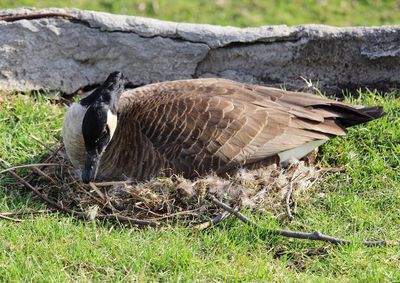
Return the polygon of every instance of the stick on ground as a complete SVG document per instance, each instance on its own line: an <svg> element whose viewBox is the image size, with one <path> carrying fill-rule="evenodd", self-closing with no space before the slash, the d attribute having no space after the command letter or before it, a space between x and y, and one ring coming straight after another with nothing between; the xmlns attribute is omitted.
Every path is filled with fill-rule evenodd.
<svg viewBox="0 0 400 283"><path fill-rule="evenodd" d="M33 164L21 165L8 168L4 169L5 170L0 171L0 174L2 174L6 173L10 171L14 171L16 169L29 168L43 166L60 166L59 164L51 163L36 163L38 164ZM5 167L3 166L2 166L3 168Z"/></svg>
<svg viewBox="0 0 400 283"><path fill-rule="evenodd" d="M290 207L290 201L292 197L293 189L293 184L292 179L289 183L289 188L286 197L286 207L287 213L289 220L292 220L294 218L293 215L292 211Z"/></svg>
<svg viewBox="0 0 400 283"><path fill-rule="evenodd" d="M45 210L26 210L14 211L0 212L0 218L3 219L12 221L17 222L24 222L25 220L23 219L13 218L9 216L24 215L30 215L47 214L56 212L59 210L53 209L47 209Z"/></svg>
<svg viewBox="0 0 400 283"><path fill-rule="evenodd" d="M0 214L0 219L11 220L9 221L18 222L23 222L24 220L13 218Z"/></svg>
<svg viewBox="0 0 400 283"><path fill-rule="evenodd" d="M3 216L7 216L24 215L28 215L45 214L54 213L58 211L57 209L44 209L42 210L26 210L12 211L0 212L0 215Z"/></svg>
<svg viewBox="0 0 400 283"><path fill-rule="evenodd" d="M231 213L227 211L225 211L222 213L217 215L213 218L206 222L204 222L195 226L194 226L192 230L198 232L196 231L201 231L206 229L221 222L227 218Z"/></svg>
<svg viewBox="0 0 400 283"><path fill-rule="evenodd" d="M313 233L307 233L292 231L275 229L270 231L272 234L292 238L314 240L328 242L335 244L348 244L352 243L348 240L337 238L327 235L322 234L321 232L317 231ZM212 195L209 195L211 201L219 207L231 213L245 223L252 225L256 227L260 227L258 224L253 222L248 218L238 211L236 211L228 205L220 201ZM367 246L378 246L396 245L400 244L396 241L385 241L364 241L363 244Z"/></svg>

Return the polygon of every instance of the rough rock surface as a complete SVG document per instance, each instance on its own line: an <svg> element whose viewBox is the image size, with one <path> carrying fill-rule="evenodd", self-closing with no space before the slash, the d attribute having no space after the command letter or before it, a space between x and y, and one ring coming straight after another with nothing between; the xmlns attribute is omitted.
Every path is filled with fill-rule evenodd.
<svg viewBox="0 0 400 283"><path fill-rule="evenodd" d="M337 92L344 88L372 87L381 88L398 87L400 83L400 26L338 28L319 25L289 26L268 26L256 28L241 28L169 22L152 19L70 9L49 9L43 10L18 9L0 11L0 89L15 90L49 89L72 93L82 88L100 83L111 71L122 70L134 84L139 85L168 80L203 77L224 77L247 82L285 87L289 89L302 89L307 79L327 92ZM65 17L50 15L31 18L30 14L63 13L71 16ZM4 16L28 15L24 19Z"/></svg>

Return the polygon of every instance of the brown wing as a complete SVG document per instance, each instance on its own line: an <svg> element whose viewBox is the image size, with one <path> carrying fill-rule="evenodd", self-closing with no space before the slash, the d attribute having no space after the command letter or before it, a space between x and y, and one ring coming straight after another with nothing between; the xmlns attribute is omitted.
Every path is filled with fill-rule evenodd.
<svg viewBox="0 0 400 283"><path fill-rule="evenodd" d="M325 140L337 135L343 135L347 132L338 119L350 115L360 115L356 110L341 103L316 96L290 92L220 79L200 79L169 82L142 87L125 93L121 99L121 111L132 111L134 119L138 121L144 134L153 144L156 149L166 157L177 170L189 173L195 172L202 173L209 170L225 171L235 166L253 163L276 155L281 152L298 147L308 142L316 140Z"/></svg>

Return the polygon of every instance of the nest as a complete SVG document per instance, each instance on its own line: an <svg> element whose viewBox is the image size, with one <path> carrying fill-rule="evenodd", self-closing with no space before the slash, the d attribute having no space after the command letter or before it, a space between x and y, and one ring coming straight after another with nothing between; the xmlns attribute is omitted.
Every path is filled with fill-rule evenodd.
<svg viewBox="0 0 400 283"><path fill-rule="evenodd" d="M110 219L140 221L134 223L150 224L165 221L199 225L206 223L213 223L225 217L221 208L211 200L216 199L237 210L244 209L254 212L264 213L268 212L276 217L292 219L298 201L307 197L311 188L327 170L314 165L314 160L301 161L286 168L281 168L275 165L271 165L254 170L241 169L227 179L213 175L209 175L192 180L186 179L178 175L173 175L169 177L157 177L145 182L114 182L92 183L88 185L82 183L79 176L68 160L64 150L60 148L45 160L49 164L34 168L35 177L30 181L41 195L42 199L47 199L64 209L89 219Z"/></svg>

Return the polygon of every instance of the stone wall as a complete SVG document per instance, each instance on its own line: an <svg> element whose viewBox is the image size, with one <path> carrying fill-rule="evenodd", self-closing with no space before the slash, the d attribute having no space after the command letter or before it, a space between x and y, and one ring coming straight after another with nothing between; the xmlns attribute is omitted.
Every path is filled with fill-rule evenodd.
<svg viewBox="0 0 400 283"><path fill-rule="evenodd" d="M80 89L100 83L112 71L119 70L125 73L136 86L160 81L204 77L223 77L247 82L284 87L297 90L305 87L305 79L311 81L322 89L332 93L339 92L344 88L354 89L359 87L386 88L400 86L400 26L364 27L339 28L319 25L289 26L268 26L256 28L241 28L169 22L146 18L71 9L18 9L0 11L0 90L25 90L42 89L59 90L65 93L73 93Z"/></svg>

